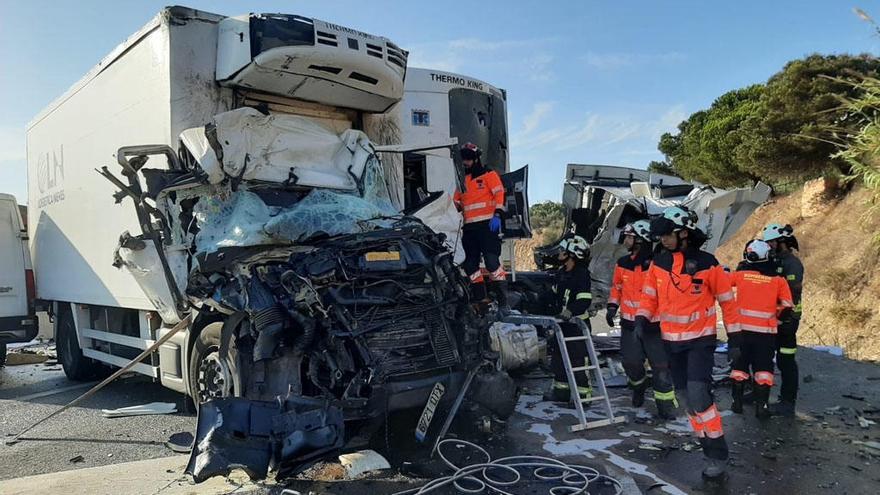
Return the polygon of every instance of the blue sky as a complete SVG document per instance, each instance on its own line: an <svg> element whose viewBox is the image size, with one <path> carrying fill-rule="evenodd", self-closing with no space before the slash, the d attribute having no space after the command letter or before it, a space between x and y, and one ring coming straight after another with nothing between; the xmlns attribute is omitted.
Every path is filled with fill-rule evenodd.
<svg viewBox="0 0 880 495"><path fill-rule="evenodd" d="M686 1L534 1L428 2L406 1L288 1L212 2L191 0L186 5L230 16L250 11L296 13L319 18L388 37L410 52L410 65L454 71L484 80L508 91L512 167L531 164L531 202L559 198L566 162L627 165L644 168L648 162L661 157L655 146L659 136L727 90L766 80L787 61L812 53L877 52L879 42L869 27L851 12L857 6L880 18L880 2L861 0L742 1L710 2ZM84 0L78 2L2 1L0 10L0 191L14 193L22 203L26 201L25 124L168 2Z"/></svg>

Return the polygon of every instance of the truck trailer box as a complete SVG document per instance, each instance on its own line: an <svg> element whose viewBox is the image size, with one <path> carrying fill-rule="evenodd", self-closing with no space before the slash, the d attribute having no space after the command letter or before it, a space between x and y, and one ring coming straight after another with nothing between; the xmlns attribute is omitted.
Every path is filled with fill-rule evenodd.
<svg viewBox="0 0 880 495"><path fill-rule="evenodd" d="M114 186L95 171L103 166L117 167L117 149L133 144L167 145L179 151L181 131L208 124L215 115L238 107L261 105L274 113L298 113L340 133L360 121L369 135L383 113L400 99L407 54L386 39L314 19L284 14L227 17L182 7L168 7L123 43L35 118L27 127L29 226L38 300L151 310L154 305L127 271L114 268L114 252L122 232L141 232L134 209L117 205ZM276 48L291 44L309 52L297 62ZM378 144L397 144L392 137L371 135ZM306 43L291 42L291 37L301 37Z"/></svg>

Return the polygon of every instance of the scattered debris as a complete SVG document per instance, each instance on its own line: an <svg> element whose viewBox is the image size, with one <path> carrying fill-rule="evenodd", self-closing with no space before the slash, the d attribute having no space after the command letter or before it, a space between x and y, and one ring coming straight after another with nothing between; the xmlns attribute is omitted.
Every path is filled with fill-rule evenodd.
<svg viewBox="0 0 880 495"><path fill-rule="evenodd" d="M870 426L874 425L877 423L875 421L867 419L862 416L857 417L860 427L865 429L870 428Z"/></svg>
<svg viewBox="0 0 880 495"><path fill-rule="evenodd" d="M359 477L368 472L390 469L391 466L385 458L373 450L364 450L358 452L340 455L339 460L341 464L345 469L345 474L348 479L354 479Z"/></svg>
<svg viewBox="0 0 880 495"><path fill-rule="evenodd" d="M11 352L7 355L6 366L32 365L44 362L48 360L49 356L24 352Z"/></svg>
<svg viewBox="0 0 880 495"><path fill-rule="evenodd" d="M809 383L813 382L814 378L813 375L809 374L803 378L803 382L805 383Z"/></svg>
<svg viewBox="0 0 880 495"><path fill-rule="evenodd" d="M69 462L74 464L77 463L82 462L84 461L84 457L81 455L77 455L72 458L69 459Z"/></svg>
<svg viewBox="0 0 880 495"><path fill-rule="evenodd" d="M841 394L841 397L859 401L865 401L865 397L863 396L858 395L849 393L845 394Z"/></svg>
<svg viewBox="0 0 880 495"><path fill-rule="evenodd" d="M767 459L771 460L775 460L777 459L777 455L773 453L767 452L761 452L761 456Z"/></svg>
<svg viewBox="0 0 880 495"><path fill-rule="evenodd" d="M880 442L874 441L854 441L852 444L861 445L879 453L880 453Z"/></svg>
<svg viewBox="0 0 880 495"><path fill-rule="evenodd" d="M844 357L844 351L841 347L837 346L825 346L819 345L821 346L812 346L811 348L814 350L827 353L839 357Z"/></svg>
<svg viewBox="0 0 880 495"><path fill-rule="evenodd" d="M107 418L115 418L131 416L148 415L160 415L177 413L176 404L172 403L153 402L148 404L127 407L116 409L102 409L102 415Z"/></svg>
<svg viewBox="0 0 880 495"><path fill-rule="evenodd" d="M165 446L174 452L187 454L191 452L193 444L194 438L192 434L188 432L180 432L170 435L169 440L164 443Z"/></svg>

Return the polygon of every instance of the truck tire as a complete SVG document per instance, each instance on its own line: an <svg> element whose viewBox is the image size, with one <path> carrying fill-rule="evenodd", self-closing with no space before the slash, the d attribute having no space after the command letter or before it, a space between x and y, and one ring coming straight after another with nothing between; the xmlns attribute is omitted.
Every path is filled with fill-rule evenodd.
<svg viewBox="0 0 880 495"><path fill-rule="evenodd" d="M221 334L223 326L223 322L214 322L206 326L199 334L193 346L189 361L189 390L195 406L212 399L234 396L234 378L231 366L220 357ZM230 359L234 359L234 349L230 349Z"/></svg>
<svg viewBox="0 0 880 495"><path fill-rule="evenodd" d="M5 366L6 362L7 352L7 347L6 343L0 343L0 367L1 367Z"/></svg>
<svg viewBox="0 0 880 495"><path fill-rule="evenodd" d="M80 347L71 313L68 305L60 303L57 325L56 345L58 360L61 364L64 372L68 379L75 381L85 381L95 378L98 371L98 363L91 359L84 356Z"/></svg>

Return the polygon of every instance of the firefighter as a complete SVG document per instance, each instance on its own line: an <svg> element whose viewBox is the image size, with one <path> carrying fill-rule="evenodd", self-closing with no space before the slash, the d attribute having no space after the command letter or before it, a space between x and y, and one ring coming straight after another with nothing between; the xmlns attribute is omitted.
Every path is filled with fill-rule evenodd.
<svg viewBox="0 0 880 495"><path fill-rule="evenodd" d="M776 337L776 363L781 375L781 382L779 402L773 406L773 414L788 417L794 417L799 381L799 372L796 360L797 342L796 336L799 326L802 310L801 300L803 288L804 268L799 258L795 255L795 251L799 251L799 245L791 225L782 225L773 222L764 228L761 238L773 248L778 261L778 273L788 282L795 308L782 317Z"/></svg>
<svg viewBox="0 0 880 495"><path fill-rule="evenodd" d="M460 150L460 156L466 171L464 192L456 190L454 200L457 208L463 213L464 221L462 237L462 245L465 252L465 259L462 266L470 279L473 299L477 301L487 300L487 290L480 264L482 258L488 273L489 282L500 308L504 311L508 310L506 274L501 264L501 231L502 219L505 209L505 191L498 173L485 167L481 161L481 151L475 144L467 143Z"/></svg>
<svg viewBox="0 0 880 495"><path fill-rule="evenodd" d="M738 315L736 323L728 328L729 357L733 360L731 375L733 403L731 409L736 413L742 413L744 388L747 381L753 377L755 385L754 399L756 418L765 419L771 415L768 405L770 391L774 381L773 356L776 348L777 318L784 318L792 311L793 305L791 292L787 283L777 272L777 265L771 254L771 247L765 241L755 240L747 244L744 258L732 276L732 284L735 289Z"/></svg>
<svg viewBox="0 0 880 495"><path fill-rule="evenodd" d="M624 245L630 252L618 260L615 268L608 302L606 308L606 320L610 328L614 326L614 316L620 311L621 341L621 349L624 366L632 393L632 407L641 407L644 402L644 393L647 387L647 375L645 367L645 358L649 361L653 374L652 384L659 417L663 419L675 419L675 409L677 405L666 351L660 335L660 325L656 322L651 322L645 328L640 339L634 332L634 322L639 305L642 290L643 278L651 263L653 252L649 221L641 220L626 225L624 231Z"/></svg>
<svg viewBox="0 0 880 495"><path fill-rule="evenodd" d="M562 240L559 245L560 251L558 258L561 265L556 277L554 289L563 320L579 318L590 328L589 309L592 303L591 284L589 268L589 245L582 236L573 236ZM573 399L560 350L555 339L551 339L550 347L552 368L554 379L552 393L547 399L560 402L566 402ZM574 367L587 365L587 352L585 342L573 341L567 346L570 361ZM591 389L588 371L575 372L579 398L584 399L591 397ZM560 326L565 337L574 337L583 335L576 324L563 322Z"/></svg>
<svg viewBox="0 0 880 495"><path fill-rule="evenodd" d="M659 238L664 250L655 256L645 276L640 303L635 323L635 334L640 336L646 333L652 320L659 318L662 338L666 343L675 389L678 396L686 398L686 408L693 431L700 441L706 460L703 476L712 479L720 479L725 475L728 449L724 436L721 417L711 393L712 373L716 343L716 299L722 307L725 322L729 325L734 323L735 303L729 276L722 268L714 256L700 249L708 238L697 226L697 215L683 207L669 207L651 223L652 238Z"/></svg>

